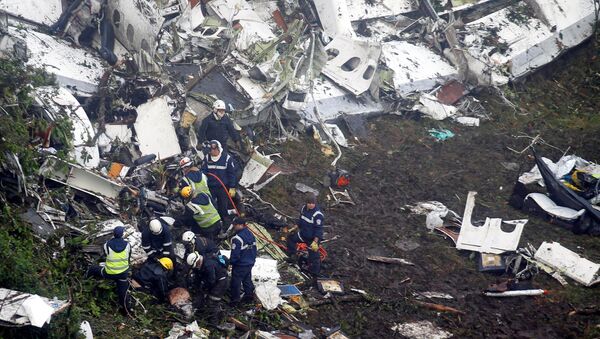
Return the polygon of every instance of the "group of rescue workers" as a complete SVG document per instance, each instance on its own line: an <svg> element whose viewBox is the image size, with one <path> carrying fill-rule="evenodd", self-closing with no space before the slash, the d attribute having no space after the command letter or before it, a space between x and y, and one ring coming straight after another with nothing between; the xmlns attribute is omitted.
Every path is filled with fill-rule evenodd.
<svg viewBox="0 0 600 339"><path fill-rule="evenodd" d="M201 290L207 304L220 301L226 294L229 286L229 298L231 306L254 301L254 288L251 272L257 256L256 239L246 222L239 214L232 219L229 207L235 207L236 188L238 177L234 159L227 151L227 142L230 136L238 144L241 139L231 120L225 112L225 103L218 99L213 106L213 112L203 120L198 131L199 140L208 140L206 154L198 168L190 158L184 157L179 163L182 177L176 190L184 201L185 213L174 217L162 216L153 219L141 227L142 237L142 248L149 257L132 276L137 286L150 293L163 302L167 299L169 290L174 286L174 275L181 273L188 277L192 274L195 279L186 283ZM131 246L125 239L125 227L119 226L113 230L113 237L102 246L107 259L103 263L89 268L87 276L115 280L119 304L124 312L128 313L131 304L129 299ZM298 231L287 236L287 251L291 261L296 262L297 244L304 243L308 253L307 266L310 273L316 278L320 272L320 259L319 248L323 235L324 216L317 204L316 195L309 193L297 221ZM185 246L184 265L178 265L174 251L172 231L177 224L189 229L182 234L181 241ZM229 238L231 253L229 259L220 254L218 244ZM228 286L228 267L231 267L231 278Z"/></svg>

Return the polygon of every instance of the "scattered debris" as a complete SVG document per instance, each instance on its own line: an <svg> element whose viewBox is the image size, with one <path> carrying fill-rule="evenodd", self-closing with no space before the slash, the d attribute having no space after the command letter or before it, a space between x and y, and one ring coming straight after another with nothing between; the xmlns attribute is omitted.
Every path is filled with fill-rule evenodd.
<svg viewBox="0 0 600 339"><path fill-rule="evenodd" d="M336 293L340 294L344 293L344 289L342 284L338 281L337 280L325 279L318 279L317 282L317 286L320 292L323 293Z"/></svg>
<svg viewBox="0 0 600 339"><path fill-rule="evenodd" d="M540 262L553 268L585 286L591 286L600 282L599 273L600 265L583 258L574 252L562 246L556 242L549 243L544 241L535 253L534 258Z"/></svg>
<svg viewBox="0 0 600 339"><path fill-rule="evenodd" d="M528 296L535 296L544 295L548 293L548 291L541 289L532 289L530 290L516 290L500 292L484 292L484 295L490 297L507 297Z"/></svg>
<svg viewBox="0 0 600 339"><path fill-rule="evenodd" d="M397 324L392 327L392 331L398 332L399 334L408 338L415 339L444 339L452 337L451 333L441 329L429 321L420 321L411 323Z"/></svg>
<svg viewBox="0 0 600 339"><path fill-rule="evenodd" d="M378 256L369 256L368 255L367 260L385 263L394 264L402 264L407 265L414 266L414 263L411 262L404 259L398 258L394 258Z"/></svg>
<svg viewBox="0 0 600 339"><path fill-rule="evenodd" d="M475 196L478 192L470 191L468 195L459 235L456 246L457 249L469 250L477 252L499 254L508 251L516 251L522 232L527 220L520 220L504 221L498 218L486 218L485 222L483 226L476 226L471 223L471 217L475 202ZM505 231L502 224L512 225L512 231Z"/></svg>
<svg viewBox="0 0 600 339"><path fill-rule="evenodd" d="M175 323L172 328L169 332L169 336L164 339L177 339L183 337L193 339L208 339L210 336L210 331L206 329L198 327L197 320L187 325L183 325L179 323Z"/></svg>
<svg viewBox="0 0 600 339"><path fill-rule="evenodd" d="M66 309L71 303L65 300L51 299L36 295L3 288L0 288L0 299L2 307L0 309L0 320L14 325L21 326L31 325L40 328L50 321L51 316Z"/></svg>

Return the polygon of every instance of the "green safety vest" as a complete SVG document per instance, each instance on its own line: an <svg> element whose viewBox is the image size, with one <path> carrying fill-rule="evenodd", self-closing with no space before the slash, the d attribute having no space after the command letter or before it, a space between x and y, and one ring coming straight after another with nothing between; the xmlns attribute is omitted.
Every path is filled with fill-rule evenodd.
<svg viewBox="0 0 600 339"><path fill-rule="evenodd" d="M207 179L206 175L202 172L202 179L200 182L196 182L192 180L185 176L184 176L183 180L186 184L192 188L192 197L194 197L201 193L205 193L209 196L211 196L207 183Z"/></svg>
<svg viewBox="0 0 600 339"><path fill-rule="evenodd" d="M108 255L107 253L105 271L107 274L114 275L122 273L129 269L130 245L128 243L124 250L120 252L116 252L107 246Z"/></svg>
<svg viewBox="0 0 600 339"><path fill-rule="evenodd" d="M194 213L193 217L197 224L201 228L207 228L211 226L216 222L220 221L220 217L217 210L213 205L210 199L208 205L203 205L195 204L191 202L187 203L187 205L192 211Z"/></svg>

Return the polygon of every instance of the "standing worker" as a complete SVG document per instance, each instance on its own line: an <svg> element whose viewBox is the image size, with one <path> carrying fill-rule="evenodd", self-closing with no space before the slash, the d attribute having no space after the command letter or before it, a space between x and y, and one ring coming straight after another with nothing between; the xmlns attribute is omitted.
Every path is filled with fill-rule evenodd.
<svg viewBox="0 0 600 339"><path fill-rule="evenodd" d="M193 196L202 193L210 194L206 175L197 167L194 164L192 160L188 157L184 157L179 161L179 166L183 173L183 177L179 183L178 191L184 187L188 186L192 188Z"/></svg>
<svg viewBox="0 0 600 339"><path fill-rule="evenodd" d="M117 226L113 231L113 238L108 241L104 244L103 249L106 259L104 265L90 267L85 277L92 276L98 278L110 279L116 282L116 288L119 304L124 313L128 314L130 309L129 302L129 297L127 292L129 288L129 280L128 280L130 265L131 247L129 243L123 239L123 235L125 228L122 226Z"/></svg>
<svg viewBox="0 0 600 339"><path fill-rule="evenodd" d="M307 203L302 207L300 217L298 220L299 231L289 236L287 242L287 251L292 261L295 260L296 252L296 245L299 243L306 243L308 251L308 265L309 271L315 279L320 274L320 263L319 244L323 237L323 229L324 215L317 203L316 196L312 193L307 193L305 202Z"/></svg>
<svg viewBox="0 0 600 339"><path fill-rule="evenodd" d="M235 218L232 223L236 235L231 239L231 251L230 262L232 266L231 279L231 304L234 306L240 303L240 298L241 286L243 286L244 294L242 301L254 301L254 286L252 280L251 272L255 262L257 253L256 240L251 231L247 228L245 219L239 218Z"/></svg>
<svg viewBox="0 0 600 339"><path fill-rule="evenodd" d="M214 241L222 230L222 223L221 218L217 210L213 205L211 197L205 193L200 193L193 198L192 187L186 186L180 191L181 195L186 201L185 205L184 224L191 224L191 231L196 234L200 234L204 237Z"/></svg>
<svg viewBox="0 0 600 339"><path fill-rule="evenodd" d="M142 247L147 254L149 258L169 257L174 258L171 233L169 227L172 226L175 220L167 217L160 217L151 220L147 228L142 231Z"/></svg>
<svg viewBox="0 0 600 339"><path fill-rule="evenodd" d="M168 295L169 289L169 273L173 271L173 262L169 257L164 257L157 260L154 259L146 261L138 272L134 273L133 278L144 288L161 301L165 301Z"/></svg>
<svg viewBox="0 0 600 339"><path fill-rule="evenodd" d="M221 100L216 100L213 104L213 112L203 119L197 133L198 141L201 142L213 140L218 140L224 149L228 149L227 142L229 137L240 146L241 140L239 133L234 127L232 121L225 111L225 102Z"/></svg>
<svg viewBox="0 0 600 339"><path fill-rule="evenodd" d="M208 180L208 185L211 195L216 201L219 214L224 222L230 220L228 211L229 195L233 198L236 194L237 177L234 162L232 157L224 151L220 142L213 139L210 143L210 153L204 160L202 167L203 172L207 174Z"/></svg>

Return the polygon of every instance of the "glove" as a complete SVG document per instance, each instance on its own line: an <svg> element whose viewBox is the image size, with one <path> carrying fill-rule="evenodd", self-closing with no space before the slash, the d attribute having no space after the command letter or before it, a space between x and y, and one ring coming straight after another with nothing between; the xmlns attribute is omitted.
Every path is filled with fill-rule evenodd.
<svg viewBox="0 0 600 339"><path fill-rule="evenodd" d="M230 188L229 191L229 195L232 197L234 197L236 193L236 189L234 188Z"/></svg>
<svg viewBox="0 0 600 339"><path fill-rule="evenodd" d="M317 252L319 248L319 244L315 241L313 241L310 246L310 248L313 252Z"/></svg>

